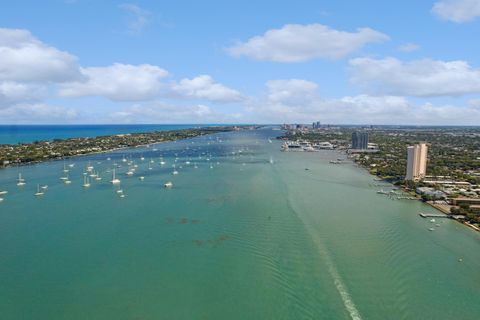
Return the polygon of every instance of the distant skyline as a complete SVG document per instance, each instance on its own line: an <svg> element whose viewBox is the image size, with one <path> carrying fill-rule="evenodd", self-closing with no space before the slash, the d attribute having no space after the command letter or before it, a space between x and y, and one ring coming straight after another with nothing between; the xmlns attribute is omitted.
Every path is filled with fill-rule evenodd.
<svg viewBox="0 0 480 320"><path fill-rule="evenodd" d="M477 38L480 33L480 0L332 1L202 1L113 1L69 0L19 1L3 3L0 13L0 124L59 124L200 123L311 123L413 125L480 125L480 45Z"/></svg>

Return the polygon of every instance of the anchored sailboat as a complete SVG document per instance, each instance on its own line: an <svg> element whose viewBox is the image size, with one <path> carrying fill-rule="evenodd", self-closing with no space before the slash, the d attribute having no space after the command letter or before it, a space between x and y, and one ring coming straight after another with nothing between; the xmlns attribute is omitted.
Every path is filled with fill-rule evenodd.
<svg viewBox="0 0 480 320"><path fill-rule="evenodd" d="M17 179L17 186L24 186L26 184L24 179L22 177L20 172Z"/></svg>
<svg viewBox="0 0 480 320"><path fill-rule="evenodd" d="M84 180L83 187L85 188L89 188L90 186L89 178L86 176L84 176Z"/></svg>
<svg viewBox="0 0 480 320"><path fill-rule="evenodd" d="M112 178L111 183L115 185L116 184L120 184L120 180L119 179L115 177L115 168L113 168L112 174Z"/></svg>
<svg viewBox="0 0 480 320"><path fill-rule="evenodd" d="M40 186L41 185L37 184L37 191L34 195L38 197L41 196L45 195L44 194L44 192L40 190Z"/></svg>

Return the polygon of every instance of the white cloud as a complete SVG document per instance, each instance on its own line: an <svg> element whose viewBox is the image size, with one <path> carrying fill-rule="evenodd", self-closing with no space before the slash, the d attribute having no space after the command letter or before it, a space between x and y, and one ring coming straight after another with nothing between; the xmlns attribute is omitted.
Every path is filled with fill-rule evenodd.
<svg viewBox="0 0 480 320"><path fill-rule="evenodd" d="M359 95L336 98L322 98L318 92L318 86L312 82L297 79L289 80L274 80L266 83L267 91L263 97L250 100L247 110L249 112L247 120L263 123L282 123L286 122L309 123L315 120L320 120L324 123L357 124L457 124L477 124L480 117L480 109L473 106L460 107L447 105L437 106L430 103L416 105L408 101L405 97L388 95L382 96Z"/></svg>
<svg viewBox="0 0 480 320"><path fill-rule="evenodd" d="M287 80L271 80L266 83L267 91L266 99L262 100L256 102L260 109L266 108L266 115L270 117L275 115L280 120L281 116L297 122L304 122L308 123L315 119L327 120L336 123L369 123L387 120L392 121L392 114L401 115L405 115L409 105L407 101L404 97L392 96L372 96L366 95L348 96L340 98L322 98L319 92L319 88L316 83L304 80L296 79L291 79Z"/></svg>
<svg viewBox="0 0 480 320"><path fill-rule="evenodd" d="M206 105L201 104L193 105L175 105L158 102L148 102L150 103L136 104L112 114L109 121L113 123L194 123L238 123L239 119L239 114L229 114L219 112Z"/></svg>
<svg viewBox="0 0 480 320"><path fill-rule="evenodd" d="M156 66L146 64L138 65L118 64L119 63L106 67L96 67L82 68L81 70L86 80L62 84L59 94L64 97L99 96L103 96L115 101L136 101L153 99L158 95L162 87L161 79L169 75L167 71Z"/></svg>
<svg viewBox="0 0 480 320"><path fill-rule="evenodd" d="M21 83L10 81L4 81L0 83L0 109L3 109L15 104L22 102L27 102L38 101L46 96L46 90L43 86L27 83Z"/></svg>
<svg viewBox="0 0 480 320"><path fill-rule="evenodd" d="M41 103L34 104L20 104L14 105L5 109L0 109L0 123L9 124L15 123L22 124L43 124L66 123L72 123L77 119L78 113L75 109L58 106L53 106Z"/></svg>
<svg viewBox="0 0 480 320"><path fill-rule="evenodd" d="M266 83L268 91L268 100L271 102L279 102L283 104L301 106L318 97L318 84L309 81L298 79L289 79L287 80L271 80Z"/></svg>
<svg viewBox="0 0 480 320"><path fill-rule="evenodd" d="M385 96L377 97L365 95L361 95L352 97L334 98L322 98L319 93L319 88L317 84L313 82L299 79L289 79L285 80L271 80L266 83L267 93L262 97L249 101L248 109L252 116L260 118L259 122L275 123L291 122L310 123L311 121L320 119L322 122L341 123L378 123L378 121L388 119L388 122L392 120L391 115L386 116L386 111L392 112L396 114L404 113L404 111L408 105L405 98L390 96ZM370 121L363 122L368 118Z"/></svg>
<svg viewBox="0 0 480 320"><path fill-rule="evenodd" d="M80 78L80 74L76 57L68 53L47 45L35 38L28 30L0 28L0 80L15 81L31 81L62 82Z"/></svg>
<svg viewBox="0 0 480 320"><path fill-rule="evenodd" d="M469 106L462 107L450 105L444 105L438 106L428 102L419 106L415 112L412 120L414 124L441 125L473 125L478 126L478 119L480 119L480 108L476 108Z"/></svg>
<svg viewBox="0 0 480 320"><path fill-rule="evenodd" d="M201 75L191 79L183 79L177 83L172 84L171 89L173 93L181 97L196 99L203 99L216 102L233 102L243 100L242 95L237 91L215 82L210 75Z"/></svg>
<svg viewBox="0 0 480 320"><path fill-rule="evenodd" d="M134 34L139 34L145 27L149 23L151 14L149 11L145 10L134 4L125 3L120 5L119 4L119 8L125 11L129 14L129 18L127 23L128 25L129 33Z"/></svg>
<svg viewBox="0 0 480 320"><path fill-rule="evenodd" d="M257 60L261 60L281 62L300 62L318 58L337 59L345 57L368 43L374 43L387 41L390 38L384 34L369 28L360 28L353 32L349 32L336 30L324 25L318 24L303 25L295 24L288 24L279 29L273 29L266 32L261 36L254 37L245 42L240 42L226 49L228 53L235 57L244 56Z"/></svg>
<svg viewBox="0 0 480 320"><path fill-rule="evenodd" d="M480 16L480 0L444 0L435 3L432 9L432 13L438 17L444 20L452 21L457 23L461 23L471 21Z"/></svg>
<svg viewBox="0 0 480 320"><path fill-rule="evenodd" d="M169 84L162 83L163 79L168 76L168 72L156 66L146 64L142 65L135 65L115 64L108 67L94 67L81 69L86 81L79 81L61 84L59 93L61 97L102 96L114 101L140 101L153 100L161 96L166 97L181 98L203 100L214 102L234 102L241 101L243 98L240 92L215 82L211 76L207 75L203 75L189 79L185 78L177 82L173 82Z"/></svg>
<svg viewBox="0 0 480 320"><path fill-rule="evenodd" d="M468 101L468 105L473 108L478 109L480 110L480 99L472 99Z"/></svg>
<svg viewBox="0 0 480 320"><path fill-rule="evenodd" d="M444 61L427 59L404 62L394 58L388 58L379 60L368 58L358 58L350 60L350 65L352 73L351 81L368 89L377 94L387 94L417 96L455 96L472 93L476 93L480 92L480 70L474 69L465 61Z"/></svg>
<svg viewBox="0 0 480 320"><path fill-rule="evenodd" d="M417 51L420 47L419 45L412 43L407 43L402 45L397 48L401 51L406 52L410 52Z"/></svg>

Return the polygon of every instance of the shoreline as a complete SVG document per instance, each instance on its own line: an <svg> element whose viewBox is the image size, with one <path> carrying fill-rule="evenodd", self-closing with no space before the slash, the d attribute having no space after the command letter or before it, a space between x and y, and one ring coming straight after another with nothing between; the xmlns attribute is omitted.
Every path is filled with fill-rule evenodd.
<svg viewBox="0 0 480 320"><path fill-rule="evenodd" d="M433 203L430 201L422 201L422 198L415 195L415 200L429 205L433 208L445 215L449 216L452 214L444 208L437 204ZM382 177L371 173L368 169L368 167L363 166L360 164L354 161L351 162L356 165L358 167L363 169L370 175L376 178L380 181L388 183L392 185L392 186L396 186L390 181L389 181ZM480 228L472 224L467 221L463 221L456 219L452 219L459 223L478 232L480 232ZM401 189L404 193L408 191L403 187ZM347 154L347 158L348 156L347 152L343 152Z"/></svg>
<svg viewBox="0 0 480 320"><path fill-rule="evenodd" d="M451 213L447 210L444 207L444 205L440 205L429 201L425 202L428 204L439 211L449 216ZM457 219L452 219L474 230L478 232L480 232L480 228L472 224L467 221L461 221Z"/></svg>
<svg viewBox="0 0 480 320"><path fill-rule="evenodd" d="M374 181L380 181L401 189L405 193L409 196L402 199L398 197L396 198L400 200L406 199L411 200L418 200L426 203L441 213L446 215L450 218L452 218L449 207L447 209L435 204L425 201L415 193L413 196L410 192L412 190L406 189L405 185L398 185L396 184L402 180L398 180L398 176L385 176L379 175L377 171L376 173L371 172L370 167L366 165L366 163L358 161L353 157L351 157L346 148L332 148L324 151L333 151L337 153L346 156L350 160L352 164L365 170L369 175L374 177ZM476 231L480 233L480 228L473 224L468 221L464 218L463 219L453 219ZM284 130L284 134L276 138L286 143L293 139L288 135L288 130ZM308 141L310 144L312 143L311 138L307 137L303 137L304 141ZM301 140L301 138L295 137L296 141ZM307 151L300 148L298 151ZM322 151L320 150L307 150L310 151Z"/></svg>
<svg viewBox="0 0 480 320"><path fill-rule="evenodd" d="M241 130L251 129L253 126L227 126L223 127L216 127L194 128L165 131L158 131L138 133L119 134L107 136L100 136L93 138L88 137L84 138L72 138L60 140L46 141L35 143L11 145L0 145L0 169L5 169L11 167L33 165L46 162L62 160L75 157L113 152L121 150L145 147L149 145L155 145L163 143L189 139L211 134ZM257 125L252 128L256 129Z"/></svg>
<svg viewBox="0 0 480 320"><path fill-rule="evenodd" d="M415 198L415 200L429 205L438 211L448 216L452 214L444 208L437 204L433 203L430 201L422 201L421 197L418 197L416 194ZM393 183L387 180L380 176L372 174L368 169L367 167L361 165L354 161L351 162L356 165L358 167L363 169L370 175L380 180L377 181L380 181L388 183L392 185L392 186L396 186ZM456 219L451 219L475 231L480 232L480 228L472 224L467 221L463 221ZM401 189L404 193L408 191L406 189L402 187ZM348 158L348 156L347 152L341 151L341 153L346 153Z"/></svg>
<svg viewBox="0 0 480 320"><path fill-rule="evenodd" d="M106 150L99 151L95 151L90 153L80 154L67 156L59 158L52 158L42 161L36 161L21 163L13 165L7 166L0 166L0 170L15 167L20 167L34 165L44 163L59 161L67 159L75 158L94 155L99 154L103 154L128 149L132 149L136 148L145 147L149 145L157 145L168 142L179 141L177 140L170 140L168 141L157 142L150 144L146 144L135 146L130 146L122 147ZM181 140L186 140L191 138L178 139Z"/></svg>

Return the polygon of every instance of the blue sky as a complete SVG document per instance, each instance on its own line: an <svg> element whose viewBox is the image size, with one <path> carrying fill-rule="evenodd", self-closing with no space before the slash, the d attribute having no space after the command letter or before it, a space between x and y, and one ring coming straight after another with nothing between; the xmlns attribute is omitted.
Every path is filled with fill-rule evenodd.
<svg viewBox="0 0 480 320"><path fill-rule="evenodd" d="M480 32L480 0L338 1L137 1L133 2L81 0L17 1L3 4L0 14L0 123L272 123L321 121L325 123L354 124L480 124L480 61L478 36Z"/></svg>

